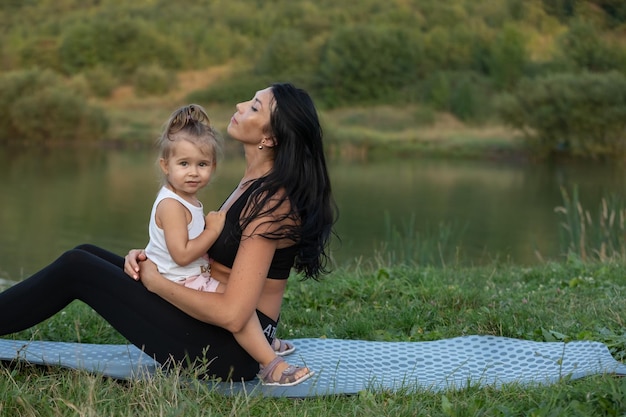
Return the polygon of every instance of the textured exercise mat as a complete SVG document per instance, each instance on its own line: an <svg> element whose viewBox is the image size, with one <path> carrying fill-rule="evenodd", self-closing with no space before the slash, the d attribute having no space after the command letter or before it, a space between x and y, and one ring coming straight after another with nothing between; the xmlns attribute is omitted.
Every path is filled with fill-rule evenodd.
<svg viewBox="0 0 626 417"><path fill-rule="evenodd" d="M419 342L388 342L329 339L295 339L296 351L285 359L292 364L305 365L315 371L315 375L301 384L291 387L264 386L257 381L215 383L215 389L227 395L244 392L250 395L297 397L342 394L354 394L366 389L414 392L419 389L439 391L449 389L460 389L472 386L500 386L507 383L532 384L550 384L565 378L574 379L596 374L626 375L626 366L613 358L605 344L591 341L559 342L538 342L491 336L466 336L435 341ZM21 360L40 365L60 366L92 372L119 379L150 378L158 369L160 365L133 345L103 345L38 341L19 341L0 339L0 361Z"/></svg>

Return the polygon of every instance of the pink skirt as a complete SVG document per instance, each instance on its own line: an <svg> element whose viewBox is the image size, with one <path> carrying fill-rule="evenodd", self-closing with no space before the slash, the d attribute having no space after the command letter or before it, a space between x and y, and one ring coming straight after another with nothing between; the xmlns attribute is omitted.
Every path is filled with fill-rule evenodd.
<svg viewBox="0 0 626 417"><path fill-rule="evenodd" d="M178 281L176 282L188 288L195 289L200 291L209 292L216 292L220 282L212 277L207 273L203 273L198 275L192 276Z"/></svg>

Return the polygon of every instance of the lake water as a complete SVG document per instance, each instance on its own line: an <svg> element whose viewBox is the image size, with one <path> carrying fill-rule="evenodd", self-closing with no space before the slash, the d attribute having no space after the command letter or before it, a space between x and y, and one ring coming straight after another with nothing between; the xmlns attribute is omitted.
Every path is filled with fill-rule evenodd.
<svg viewBox="0 0 626 417"><path fill-rule="evenodd" d="M464 259L477 264L498 258L522 264L538 263L538 254L545 259L558 259L562 252L559 242L560 218L553 208L562 204L561 187L578 187L583 206L595 211L602 197L613 195L623 196L626 189L626 179L623 168L599 164L534 164L503 162L410 158L406 157L369 161L329 160L329 168L340 215L336 229L342 241L333 243L332 255L338 264L359 260L363 262L380 254L383 247L399 251L411 249L402 256L418 261L435 246L441 254L457 253ZM123 255L130 247L144 247L147 241L147 220L158 185L153 151L140 150L20 150L0 148L0 279L21 280L46 265L65 250L81 243L91 242ZM207 210L218 207L239 180L243 171L243 160L237 155L227 154L227 159L219 166L216 180L201 196ZM397 231L397 236L390 240L391 230ZM447 240L440 237L451 231Z"/></svg>

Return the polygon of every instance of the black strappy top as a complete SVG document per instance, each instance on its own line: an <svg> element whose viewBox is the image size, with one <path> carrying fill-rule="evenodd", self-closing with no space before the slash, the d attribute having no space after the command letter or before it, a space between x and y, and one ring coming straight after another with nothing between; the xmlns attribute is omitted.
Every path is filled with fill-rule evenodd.
<svg viewBox="0 0 626 417"><path fill-rule="evenodd" d="M230 268L232 268L239 246L243 231L240 226L240 216L252 192L260 186L261 182L257 181L250 185L246 191L239 197L227 211L224 228L212 247L208 251L210 258ZM297 245L276 250L269 269L268 278L273 279L287 279L294 264L296 254L298 250Z"/></svg>

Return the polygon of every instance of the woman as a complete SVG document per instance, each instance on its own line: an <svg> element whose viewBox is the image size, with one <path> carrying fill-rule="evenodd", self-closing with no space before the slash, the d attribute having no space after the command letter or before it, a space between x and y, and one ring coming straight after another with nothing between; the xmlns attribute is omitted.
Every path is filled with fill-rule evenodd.
<svg viewBox="0 0 626 417"><path fill-rule="evenodd" d="M225 228L210 251L212 276L227 285L224 293L199 292L173 283L161 276L141 250L131 250L125 259L87 244L68 251L46 268L0 294L0 335L16 332L37 324L57 312L74 299L82 300L93 308L131 342L166 366L177 362L189 367L199 362L208 363L208 375L222 379L245 380L254 379L260 367L236 342L234 336L256 313L269 343L274 339L287 277L292 266L307 278L316 278L325 271L327 246L336 216L322 145L322 133L314 103L306 92L289 84L275 84L259 92L249 101L238 104L228 127L229 136L243 144L246 160L246 169L241 182L224 203L221 210L227 211ZM282 362L262 370L261 376L278 382L288 365Z"/></svg>

